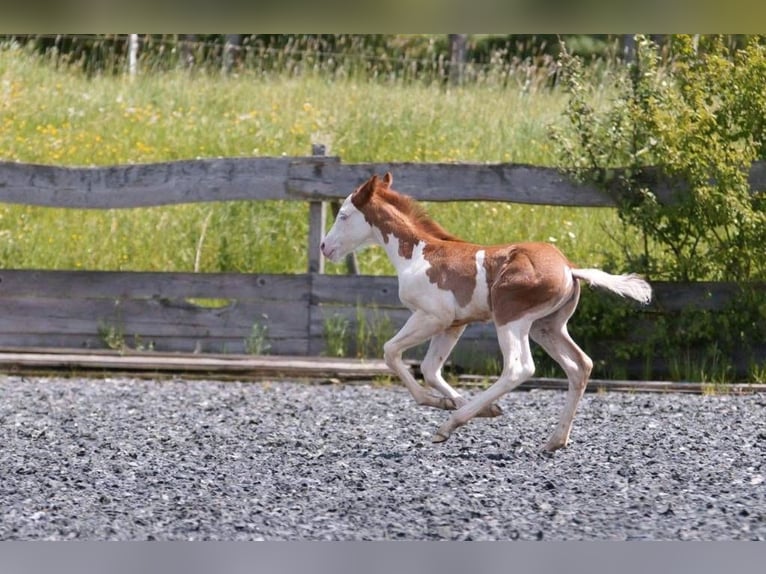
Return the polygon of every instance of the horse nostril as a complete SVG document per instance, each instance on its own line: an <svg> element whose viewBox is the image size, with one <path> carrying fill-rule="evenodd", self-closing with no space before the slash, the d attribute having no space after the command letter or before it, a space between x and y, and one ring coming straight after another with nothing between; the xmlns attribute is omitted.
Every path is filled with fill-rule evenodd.
<svg viewBox="0 0 766 574"><path fill-rule="evenodd" d="M320 250L324 251L325 244L323 240L320 244Z"/></svg>

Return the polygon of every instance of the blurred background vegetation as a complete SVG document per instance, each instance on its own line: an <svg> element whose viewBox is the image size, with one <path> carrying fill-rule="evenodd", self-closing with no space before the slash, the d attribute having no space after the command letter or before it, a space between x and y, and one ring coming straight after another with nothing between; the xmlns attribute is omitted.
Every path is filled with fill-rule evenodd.
<svg viewBox="0 0 766 574"><path fill-rule="evenodd" d="M470 80L504 66L510 71L519 66L547 66L560 54L560 42L564 42L572 55L582 58L589 65L603 65L632 58L635 50L635 40L632 34L441 34L377 34L232 34L228 35L182 34L137 34L143 71L171 70L180 67L214 70L247 70L282 74L321 70L326 75L344 77L351 75L424 81L428 82L449 78L451 65L458 61L465 69L464 79ZM74 65L89 74L125 72L129 53L129 34L27 34L23 35L0 35L0 41L19 43L53 59L58 65ZM744 47L751 35L725 35L726 45L732 50ZM650 35L651 41L668 50L671 44L669 35ZM709 36L697 36L703 48Z"/></svg>

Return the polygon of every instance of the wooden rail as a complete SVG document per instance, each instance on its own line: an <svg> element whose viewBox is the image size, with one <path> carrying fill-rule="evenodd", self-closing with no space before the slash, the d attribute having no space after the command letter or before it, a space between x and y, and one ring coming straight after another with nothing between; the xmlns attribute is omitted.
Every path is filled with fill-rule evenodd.
<svg viewBox="0 0 766 574"><path fill-rule="evenodd" d="M343 198L372 174L392 171L397 190L424 201L490 201L561 206L606 207L615 205L614 198L591 185L577 183L557 169L519 164L419 163L374 163L342 164L338 157L311 156L292 158L237 158L209 159L100 167L70 167L0 162L0 202L55 207L95 209L141 207L202 202L245 200L323 201ZM750 182L754 190L766 189L766 162L757 162L751 167ZM643 176L659 196L671 201L669 184L649 170Z"/></svg>

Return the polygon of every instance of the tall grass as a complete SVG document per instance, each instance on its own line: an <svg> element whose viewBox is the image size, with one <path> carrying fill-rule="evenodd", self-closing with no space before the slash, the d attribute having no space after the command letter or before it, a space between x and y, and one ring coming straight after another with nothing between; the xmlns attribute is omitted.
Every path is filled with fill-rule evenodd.
<svg viewBox="0 0 766 574"><path fill-rule="evenodd" d="M551 166L557 161L546 133L549 125L558 121L566 99L558 90L546 87L545 77L505 74L501 81L489 74L462 88L447 88L439 84L322 75L321 71L299 75L258 74L245 72L228 76L179 70L128 77L98 76L90 78L12 46L0 47L0 160L66 165L104 165L163 161L201 157L307 155L313 142L320 142L345 161L417 161L519 162ZM303 272L306 266L307 207L299 202L234 202L106 211L72 210L0 205L0 263L3 267L282 272ZM614 210L561 208L470 202L428 206L433 215L449 229L465 238L486 243L531 239L557 241L572 259L584 265L619 259L618 247L608 236L618 225ZM363 273L391 273L380 251L370 250L359 258Z"/></svg>

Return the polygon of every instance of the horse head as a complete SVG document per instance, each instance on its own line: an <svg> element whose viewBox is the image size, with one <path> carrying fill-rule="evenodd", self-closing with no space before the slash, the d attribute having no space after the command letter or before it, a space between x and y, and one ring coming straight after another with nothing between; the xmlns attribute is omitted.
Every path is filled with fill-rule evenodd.
<svg viewBox="0 0 766 574"><path fill-rule="evenodd" d="M340 261L346 255L359 248L375 242L373 227L361 210L371 201L377 190L389 189L394 179L390 173L386 173L383 178L373 175L346 198L339 209L335 222L321 242L321 250L324 256L334 262Z"/></svg>

